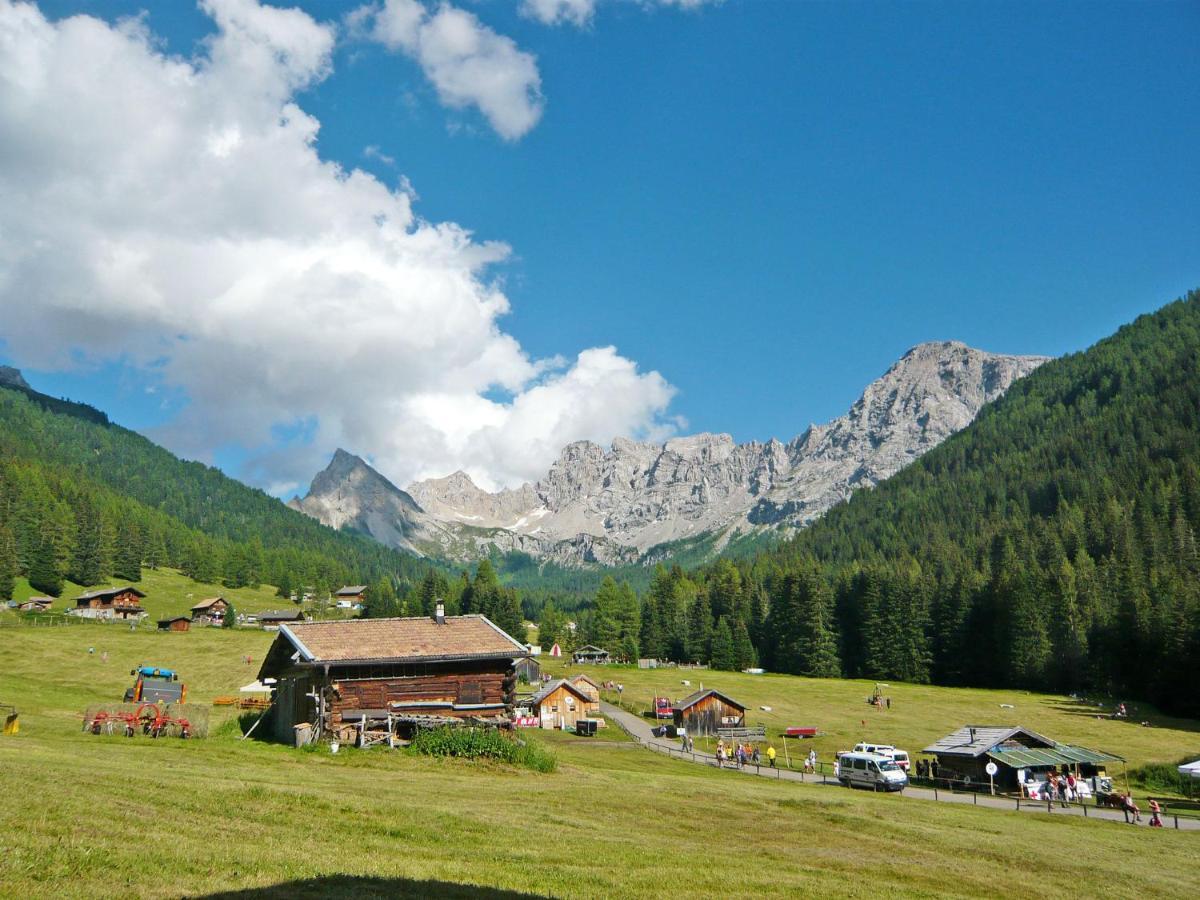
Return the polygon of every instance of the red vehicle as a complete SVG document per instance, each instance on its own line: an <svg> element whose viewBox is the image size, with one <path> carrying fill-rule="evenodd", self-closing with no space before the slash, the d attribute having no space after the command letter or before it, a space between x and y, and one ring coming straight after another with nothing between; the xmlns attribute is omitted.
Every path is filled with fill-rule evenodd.
<svg viewBox="0 0 1200 900"><path fill-rule="evenodd" d="M655 714L657 719L674 719L674 712L671 700L665 697L655 697Z"/></svg>
<svg viewBox="0 0 1200 900"><path fill-rule="evenodd" d="M818 731L817 727L813 726L809 727L793 726L785 729L785 735L789 737L808 738L816 737Z"/></svg>

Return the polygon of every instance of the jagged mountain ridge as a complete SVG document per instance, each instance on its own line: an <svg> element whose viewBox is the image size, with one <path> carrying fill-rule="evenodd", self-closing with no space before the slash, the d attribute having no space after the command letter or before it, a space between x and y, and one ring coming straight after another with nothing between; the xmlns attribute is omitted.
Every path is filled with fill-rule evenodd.
<svg viewBox="0 0 1200 900"><path fill-rule="evenodd" d="M492 546L566 563L633 561L657 545L718 533L727 536L755 529L802 527L858 488L877 484L970 423L984 404L1000 397L1016 379L1038 367L1047 358L986 353L957 342L934 342L913 347L880 378L869 385L847 414L823 425L814 425L786 444L777 440L736 444L728 434L698 434L655 444L616 438L609 450L589 441L571 443L538 483L492 493L480 489L464 472L418 482L401 491L357 458L340 450L297 507L335 527L349 524L391 545L461 559L475 557Z"/></svg>

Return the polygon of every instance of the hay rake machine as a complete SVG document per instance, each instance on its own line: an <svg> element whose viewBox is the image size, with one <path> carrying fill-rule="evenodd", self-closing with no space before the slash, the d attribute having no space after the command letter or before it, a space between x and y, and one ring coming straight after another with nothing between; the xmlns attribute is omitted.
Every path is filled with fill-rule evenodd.
<svg viewBox="0 0 1200 900"><path fill-rule="evenodd" d="M139 733L155 738L162 736L177 736L184 739L191 737L192 726L187 718L168 715L164 707L154 703L142 703L134 712L122 711L100 710L84 721L84 730L96 735L105 734L123 734L128 737L132 737Z"/></svg>

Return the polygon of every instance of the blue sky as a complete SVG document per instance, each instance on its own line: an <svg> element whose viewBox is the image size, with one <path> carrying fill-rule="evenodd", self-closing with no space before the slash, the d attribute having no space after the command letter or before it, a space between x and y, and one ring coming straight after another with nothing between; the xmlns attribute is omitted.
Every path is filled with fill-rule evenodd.
<svg viewBox="0 0 1200 900"><path fill-rule="evenodd" d="M1200 135L1200 6L1194 3L821 3L730 0L689 11L600 2L588 27L548 26L497 0L459 2L486 26L535 56L545 105L539 121L518 139L504 140L477 110L447 108L415 60L373 41L338 41L330 75L295 95L300 108L320 121L319 156L371 172L387 185L412 184L417 215L430 222L455 221L483 241L505 241L513 255L492 270L512 306L497 322L531 358L542 359L611 344L643 372L655 370L678 391L658 419L683 416L687 431L729 431L737 440L785 438L839 414L908 347L923 340L956 339L994 351L1055 355L1081 348L1200 283L1200 169L1194 161ZM34 386L102 405L116 420L141 428L168 425L189 400L189 388L165 385L139 362L109 358L83 371L33 371ZM110 20L145 7L147 25L173 53L189 56L214 25L207 15L175 0L168 3L44 2L49 19L84 10ZM214 439L215 459L240 476L248 455L263 457L254 477L267 484L272 452L295 442L295 429L275 445ZM301 2L317 21L338 20L345 4ZM523 388L512 383L485 391L501 403ZM203 439L179 448L203 455Z"/></svg>

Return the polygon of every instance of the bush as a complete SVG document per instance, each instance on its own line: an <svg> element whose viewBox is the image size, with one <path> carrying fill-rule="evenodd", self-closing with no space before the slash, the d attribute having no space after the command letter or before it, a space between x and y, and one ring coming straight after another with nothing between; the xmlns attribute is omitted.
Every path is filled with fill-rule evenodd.
<svg viewBox="0 0 1200 900"><path fill-rule="evenodd" d="M1148 763L1129 771L1130 781L1139 786L1143 791L1153 793L1171 793L1188 794L1191 787L1187 779L1178 772L1178 765L1185 764L1197 758L1198 755L1191 755L1174 763Z"/></svg>
<svg viewBox="0 0 1200 900"><path fill-rule="evenodd" d="M444 757L456 757L474 760L481 759L492 759L542 772L554 772L557 766L557 759L542 747L521 741L496 729L480 728L443 728L419 732L410 745L412 750L426 755Z"/></svg>

